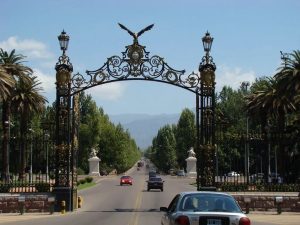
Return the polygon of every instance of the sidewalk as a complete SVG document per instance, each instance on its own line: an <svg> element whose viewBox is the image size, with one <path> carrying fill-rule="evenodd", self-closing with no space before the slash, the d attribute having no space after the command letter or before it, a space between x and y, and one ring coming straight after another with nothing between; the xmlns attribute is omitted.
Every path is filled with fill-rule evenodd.
<svg viewBox="0 0 300 225"><path fill-rule="evenodd" d="M251 222L252 225L255 225L255 222L261 222L268 223L271 225L299 225L300 223L300 213L296 212L283 212L282 214L278 214L275 212L255 211L250 213L246 215L250 218Z"/></svg>
<svg viewBox="0 0 300 225"><path fill-rule="evenodd" d="M30 220L35 219L50 217L55 217L63 215L57 212L52 214L46 213L25 213L22 215L19 213L3 213L5 214L0 213L0 224L10 223L13 224L14 222Z"/></svg>

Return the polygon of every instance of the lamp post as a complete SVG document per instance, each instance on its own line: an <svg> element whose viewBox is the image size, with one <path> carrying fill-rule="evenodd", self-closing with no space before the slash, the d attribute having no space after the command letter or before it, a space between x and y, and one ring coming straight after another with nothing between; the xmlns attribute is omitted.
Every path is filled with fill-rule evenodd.
<svg viewBox="0 0 300 225"><path fill-rule="evenodd" d="M72 195L76 195L76 190L73 189L73 165L74 155L72 151L70 131L71 129L71 98L72 100L71 91L71 79L73 68L69 58L66 54L70 38L65 31L62 31L58 38L62 54L59 58L55 66L56 74L56 110L55 125L56 123L55 132L55 183L53 191L56 196L57 202L65 201L67 210L71 211L75 205Z"/></svg>
<svg viewBox="0 0 300 225"><path fill-rule="evenodd" d="M29 128L30 134L31 134L30 137L30 164L29 179L30 183L32 183L33 177L32 178L33 174L33 170L32 166L33 166L32 158L33 154L32 155L33 141L33 136L34 130L31 128Z"/></svg>
<svg viewBox="0 0 300 225"><path fill-rule="evenodd" d="M5 169L4 179L9 182L10 178L10 171L9 173L10 169L9 167L10 149L10 128L11 122L9 121L4 121L4 125L5 127L3 128L7 130L6 142L7 141L6 147L7 149L3 152L7 154L4 156L4 160L3 164Z"/></svg>
<svg viewBox="0 0 300 225"><path fill-rule="evenodd" d="M245 151L245 174L247 182L248 185L249 181L249 118L247 114L246 117L246 134ZM245 92L247 95L248 87L249 85L250 87L250 82L248 81L244 81L243 83L242 81L241 88L246 91Z"/></svg>
<svg viewBox="0 0 300 225"><path fill-rule="evenodd" d="M267 134L268 150L268 172L267 170L268 174L268 183L271 183L272 180L271 175L270 160L271 142L270 144L271 135L270 130L270 125L268 120L266 127L265 128Z"/></svg>
<svg viewBox="0 0 300 225"><path fill-rule="evenodd" d="M200 80L200 100L198 93L196 96L196 105L197 139L197 147L198 147L196 155L197 155L197 190L203 190L208 188L214 188L215 180L215 164L216 158L215 151L216 153L215 138L215 73L216 67L210 54L211 47L213 42L213 38L208 31L205 35L202 39L203 46L205 53L199 66ZM201 188L199 187L201 182Z"/></svg>
<svg viewBox="0 0 300 225"><path fill-rule="evenodd" d="M48 142L50 135L47 133L45 133L46 150L46 181L48 180L49 176L49 170L48 155Z"/></svg>

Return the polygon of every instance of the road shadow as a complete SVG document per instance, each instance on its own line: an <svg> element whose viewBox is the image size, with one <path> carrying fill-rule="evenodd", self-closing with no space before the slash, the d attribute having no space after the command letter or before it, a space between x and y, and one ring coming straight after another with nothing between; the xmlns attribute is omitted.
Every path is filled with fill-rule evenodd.
<svg viewBox="0 0 300 225"><path fill-rule="evenodd" d="M82 211L87 213L100 212L111 212L109 213L113 212L124 213L131 212L129 213L134 212L160 212L160 210L158 209L152 209L154 208L150 209L129 209L123 208L125 209L115 208L117 209L109 210L94 210Z"/></svg>

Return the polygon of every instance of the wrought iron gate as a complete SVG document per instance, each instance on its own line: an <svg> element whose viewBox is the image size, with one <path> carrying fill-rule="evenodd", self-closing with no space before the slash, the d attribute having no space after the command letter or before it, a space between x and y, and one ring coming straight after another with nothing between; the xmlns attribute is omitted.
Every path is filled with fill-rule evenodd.
<svg viewBox="0 0 300 225"><path fill-rule="evenodd" d="M215 120L214 113L215 101L214 97L215 87L215 71L216 67L209 53L213 39L207 31L202 40L206 54L203 58L199 68L199 72L186 75L184 70L175 70L166 63L162 57L155 55L150 57L145 46L140 45L137 38L154 26L152 25L148 26L137 33L131 31L123 25L119 24L121 28L127 31L133 38L133 44L127 46L121 56L110 56L101 68L91 71L86 71L86 77L79 73L72 75L73 69L72 65L66 52L68 46L69 36L63 31L59 37L58 36L63 53L55 67L56 71L56 87L57 89L56 98L56 169L55 186L54 191L57 197L57 201L66 201L68 210L72 210L76 208L77 189L76 186L76 168L77 166L76 157L78 149L78 136L79 114L78 95L80 92L96 86L108 83L131 80L139 80L161 82L177 86L192 92L196 95L196 113L197 139L195 146L197 161L197 188L214 185L214 166L215 136L214 132Z"/></svg>

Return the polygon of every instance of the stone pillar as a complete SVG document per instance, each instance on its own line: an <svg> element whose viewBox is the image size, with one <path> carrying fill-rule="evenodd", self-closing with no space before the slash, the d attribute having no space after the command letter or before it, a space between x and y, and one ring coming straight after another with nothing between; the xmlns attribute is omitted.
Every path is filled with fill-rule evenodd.
<svg viewBox="0 0 300 225"><path fill-rule="evenodd" d="M187 172L187 176L190 177L196 177L197 174L196 169L197 158L194 156L196 155L194 151L193 152L193 148L192 148L187 152L189 153L189 157L186 159L185 160L187 164L186 170Z"/></svg>
<svg viewBox="0 0 300 225"><path fill-rule="evenodd" d="M99 169L99 162L101 161L97 156L98 150L97 152L96 148L93 148L91 149L90 158L88 159L89 163L89 175L92 176L100 176Z"/></svg>
<svg viewBox="0 0 300 225"><path fill-rule="evenodd" d="M94 176L100 176L99 169L99 165L100 159L96 156L93 157L89 159L88 158L89 164L89 175Z"/></svg>

